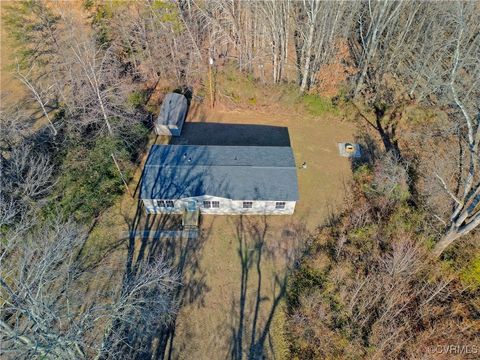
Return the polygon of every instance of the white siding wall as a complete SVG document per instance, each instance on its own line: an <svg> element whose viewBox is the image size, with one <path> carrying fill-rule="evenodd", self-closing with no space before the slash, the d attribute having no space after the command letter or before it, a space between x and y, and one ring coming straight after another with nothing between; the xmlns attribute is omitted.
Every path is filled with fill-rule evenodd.
<svg viewBox="0 0 480 360"><path fill-rule="evenodd" d="M184 203L180 200L174 200L174 207L172 208L160 207L155 206L153 200L149 200L143 199L143 203L146 213L152 214L159 213L183 213L184 207Z"/></svg>
<svg viewBox="0 0 480 360"><path fill-rule="evenodd" d="M233 200L209 196L201 196L203 197L187 198L178 200L174 200L174 208L165 208L155 207L152 200L143 200L144 205L147 213L181 213L189 200L196 200L201 213L207 214L228 215L252 214L259 215L265 214L272 215L287 215L295 213L294 212L296 201L285 201L285 209L275 209L276 201L253 201L253 206L249 209L243 209L243 201ZM203 201L219 201L221 207L217 208L203 208Z"/></svg>

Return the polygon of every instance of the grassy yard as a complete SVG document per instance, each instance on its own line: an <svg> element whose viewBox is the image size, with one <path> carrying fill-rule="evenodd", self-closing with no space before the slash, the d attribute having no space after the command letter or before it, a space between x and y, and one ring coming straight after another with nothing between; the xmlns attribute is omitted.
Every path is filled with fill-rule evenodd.
<svg viewBox="0 0 480 360"><path fill-rule="evenodd" d="M5 14L7 6L13 3L12 1L0 1L0 23L1 23L0 30L0 85L2 92L2 97L1 101L2 105L11 104L16 99L26 94L21 82L14 78L13 72L15 63L12 54L12 46L11 41L8 36L8 33L3 20L1 18Z"/></svg>
<svg viewBox="0 0 480 360"><path fill-rule="evenodd" d="M263 88L251 80L234 73L218 74L217 103L215 110L210 110L204 105L194 103L189 114L189 122L246 125L261 125L287 128L290 142L298 165L307 162L307 169L298 169L300 198L294 216L249 217L229 216L205 216L202 220L202 236L195 243L161 238L154 241L129 240L128 233L141 211L136 200L126 194L98 219L83 250L86 265L93 270L83 279L89 292L107 291L112 283L120 283L133 249L133 263L140 263L147 255L168 257L182 272L183 287L178 296L182 303L173 335L169 334L167 350L173 359L222 359L228 357L254 356L264 347L270 355L275 352L276 358L283 358L287 350L282 335L282 311L286 269L293 256L292 250L305 231L311 231L342 203L344 182L351 177L350 162L337 154L337 142L353 140L354 124L344 121L340 112L334 109L324 100L317 102L312 96L300 99L295 91L287 87L275 89ZM2 25L1 48L1 87L6 93L24 94L23 89L10 73L11 58L8 54L9 45ZM137 229L166 227L165 219L139 217ZM268 129L261 134L248 134L241 140L246 144L274 139L277 133L268 133ZM130 185L133 193L141 173L141 165ZM168 139L156 139L157 143Z"/></svg>
<svg viewBox="0 0 480 360"><path fill-rule="evenodd" d="M266 348L270 352L275 351L278 359L286 351L281 334L281 311L286 265L292 258L292 249L305 231L310 231L323 222L331 211L337 209L342 202L345 182L351 177L350 162L338 156L337 142L353 140L354 126L327 112L321 116L313 116L298 106L294 111L277 109L230 111L206 111L202 118L208 122L235 124L271 125L287 127L297 164L307 163L307 169L298 169L300 199L293 216L272 216L268 217L250 216L203 216L203 229L205 234L198 266L202 273L202 280L206 286L200 298L184 305L179 315L173 346L173 358L186 359L222 359L234 354L233 358L241 358L240 354L254 356L259 348Z"/></svg>
<svg viewBox="0 0 480 360"><path fill-rule="evenodd" d="M300 199L293 216L203 216L201 220L201 235L199 239L175 239L159 237L153 240L128 239L128 232L137 213L137 229L159 230L170 226L164 218L146 217L137 209L137 201L126 194L108 211L104 213L91 233L84 252L98 264L107 264L116 270L114 279L108 276L108 281L119 281L123 272L129 248L133 251L132 263L138 263L150 256L163 256L174 263L181 274L183 285L178 294L181 307L172 333L168 333L166 352L174 359L214 359L255 357L264 348L269 358L284 358L288 352L283 337L283 300L286 281L286 269L295 255L294 250L306 233L325 221L330 212L337 210L342 203L345 183L351 178L350 162L338 155L337 142L353 140L355 129L353 122L343 120L338 111L327 111L313 114L302 101L297 99L286 106L273 102L252 108L246 107L239 110L234 107L219 106L214 111L201 104L193 104L184 131L190 135L200 123L210 125L215 122L221 130L221 124L252 125L265 125L264 131L258 135L273 139L280 133L272 127L272 135L268 136L269 126L286 127L297 165L307 162L307 169L298 169ZM133 192L142 171L140 166L130 188ZM260 140L249 138L241 139L247 143ZM185 137L174 141L188 143Z"/></svg>

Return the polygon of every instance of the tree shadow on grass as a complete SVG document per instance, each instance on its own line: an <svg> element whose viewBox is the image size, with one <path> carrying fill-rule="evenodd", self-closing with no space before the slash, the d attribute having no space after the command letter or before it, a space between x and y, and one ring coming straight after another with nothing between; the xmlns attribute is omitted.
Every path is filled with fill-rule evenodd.
<svg viewBox="0 0 480 360"><path fill-rule="evenodd" d="M187 304L196 303L202 304L204 294L208 289L205 279L205 274L200 265L200 260L205 238L211 230L205 229L197 236L185 236L186 233L181 231L181 216L172 214L145 214L139 200L135 217L129 223L129 237L128 252L123 283L127 284L141 272L144 266L160 258L178 274L179 284L175 287L173 297L179 308ZM173 348L173 340L175 335L176 319L175 314L172 321L166 324L159 321L154 331L146 331L146 325L140 323L124 326L122 333L124 344L122 351L123 358L134 359L159 359L170 358Z"/></svg>
<svg viewBox="0 0 480 360"><path fill-rule="evenodd" d="M163 254L171 263L180 277L182 284L176 288L175 298L179 308L191 304L195 303L199 306L204 306L204 294L209 291L206 281L206 276L205 272L200 265L201 256L204 244L210 233L211 228L203 228L197 237L189 237L167 238L166 241L156 241L151 244L150 254ZM169 325L159 333L160 342L153 357L155 359L171 359L174 351L179 352L175 349L174 340L177 321L176 316Z"/></svg>
<svg viewBox="0 0 480 360"><path fill-rule="evenodd" d="M259 217L247 217L241 216L235 221L236 239L238 243L238 255L241 267L239 298L233 298L231 312L232 321L229 342L229 357L234 360L239 360L244 358L253 359L262 359L266 356L269 337L272 322L280 304L286 293L286 285L287 273L286 269L281 271L274 271L273 276L267 270L267 266L262 262L265 258L271 260L277 255L278 251L270 246L266 240L270 228L267 216ZM274 281L269 287L268 281ZM265 288L270 289L266 292Z"/></svg>

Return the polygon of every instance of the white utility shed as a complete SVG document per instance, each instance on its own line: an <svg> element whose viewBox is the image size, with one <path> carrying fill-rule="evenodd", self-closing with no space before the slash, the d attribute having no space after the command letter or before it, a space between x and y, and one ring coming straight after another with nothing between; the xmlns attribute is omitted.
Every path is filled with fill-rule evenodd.
<svg viewBox="0 0 480 360"><path fill-rule="evenodd" d="M188 101L184 95L176 93L170 93L165 96L162 104L159 115L155 123L155 130L158 136L159 135L180 136L187 112L188 108Z"/></svg>

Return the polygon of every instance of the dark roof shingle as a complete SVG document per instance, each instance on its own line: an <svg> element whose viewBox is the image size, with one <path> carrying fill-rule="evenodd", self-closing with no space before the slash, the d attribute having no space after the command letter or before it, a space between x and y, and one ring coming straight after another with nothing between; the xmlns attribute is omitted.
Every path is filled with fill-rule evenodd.
<svg viewBox="0 0 480 360"><path fill-rule="evenodd" d="M186 115L188 108L188 102L185 96L181 94L175 93L168 93L163 100L159 115L156 121L158 125L165 125L171 127L175 127L181 129L183 125Z"/></svg>
<svg viewBox="0 0 480 360"><path fill-rule="evenodd" d="M237 200L277 200L294 201L298 200L298 188L295 163L291 147L233 146L160 145L155 145L151 148L142 179L140 197L144 199L174 199L207 195Z"/></svg>

